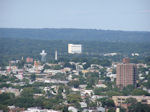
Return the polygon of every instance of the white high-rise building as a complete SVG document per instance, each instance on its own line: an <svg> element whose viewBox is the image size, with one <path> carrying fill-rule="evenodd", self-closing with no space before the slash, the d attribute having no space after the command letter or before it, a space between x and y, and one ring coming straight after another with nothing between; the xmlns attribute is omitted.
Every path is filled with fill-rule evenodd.
<svg viewBox="0 0 150 112"><path fill-rule="evenodd" d="M78 53L78 54L82 53L82 45L80 44L68 44L68 53L73 54Z"/></svg>

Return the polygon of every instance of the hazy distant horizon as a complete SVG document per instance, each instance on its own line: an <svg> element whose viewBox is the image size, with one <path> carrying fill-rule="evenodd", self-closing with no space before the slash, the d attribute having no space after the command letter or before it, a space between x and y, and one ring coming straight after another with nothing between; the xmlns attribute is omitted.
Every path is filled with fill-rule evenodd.
<svg viewBox="0 0 150 112"><path fill-rule="evenodd" d="M63 1L57 0L4 0L0 0L0 27L3 28L60 28L64 28L87 29L94 29L109 30L132 31L150 31L150 0L124 0L126 1L118 0L112 0L114 1L106 0L93 0L95 1L87 0L61 0Z"/></svg>
<svg viewBox="0 0 150 112"><path fill-rule="evenodd" d="M7 30L7 28L10 29L71 29L84 30L98 30L111 31L116 31L129 32L150 32L150 29L149 31L143 30L127 30L113 29L103 29L89 28L58 28L60 27L56 28L45 28L47 27L43 28L42 27L40 28L41 27L37 28L28 28L24 27L26 28L21 27L23 28L19 27L0 27L0 29L6 28Z"/></svg>

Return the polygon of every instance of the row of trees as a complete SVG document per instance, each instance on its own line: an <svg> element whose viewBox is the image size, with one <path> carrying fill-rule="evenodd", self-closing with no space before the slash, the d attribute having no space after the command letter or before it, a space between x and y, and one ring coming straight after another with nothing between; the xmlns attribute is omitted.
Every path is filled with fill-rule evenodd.
<svg viewBox="0 0 150 112"><path fill-rule="evenodd" d="M105 95L103 96L107 95L111 97L112 96L123 96L121 95L126 96L131 95L136 96L140 95L139 96L141 95L150 96L150 94L148 92L138 88L134 88L134 87L130 85L126 87L122 90L121 90L116 87L111 88L113 87L108 88L110 87L104 88L96 88L94 89L94 93L97 95Z"/></svg>

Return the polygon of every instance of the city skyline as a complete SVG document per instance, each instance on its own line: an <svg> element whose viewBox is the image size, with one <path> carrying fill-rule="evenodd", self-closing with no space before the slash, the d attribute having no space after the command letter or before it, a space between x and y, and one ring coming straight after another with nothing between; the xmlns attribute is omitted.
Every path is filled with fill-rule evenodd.
<svg viewBox="0 0 150 112"><path fill-rule="evenodd" d="M82 112L150 112L150 21L150 0L0 0L0 112Z"/></svg>

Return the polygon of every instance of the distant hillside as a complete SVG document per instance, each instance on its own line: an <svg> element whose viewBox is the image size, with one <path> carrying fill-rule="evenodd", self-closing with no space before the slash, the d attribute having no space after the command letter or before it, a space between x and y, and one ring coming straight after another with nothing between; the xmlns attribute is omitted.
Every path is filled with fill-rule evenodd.
<svg viewBox="0 0 150 112"><path fill-rule="evenodd" d="M43 29L31 29L7 28L0 28L0 38L27 38L34 39L51 40L85 40L100 41L105 42L103 41L112 42L150 42L150 32L146 32L130 31L122 31L104 30L86 29L51 29L47 28Z"/></svg>
<svg viewBox="0 0 150 112"><path fill-rule="evenodd" d="M90 41L77 41L51 40L47 40L27 39L23 39L5 38L0 38L0 67L2 63L6 63L10 60L19 59L23 56L24 58L30 56L28 57L32 57L36 59L40 59L40 52L44 49L47 53L47 59L49 60L54 59L54 54L56 49L57 49L59 58L65 58L67 59L75 57L85 58L89 58L96 57L101 59L105 57L102 57L102 54L106 53L110 53L115 52L121 54L116 56L112 57L113 58L111 59L117 60L123 59L121 58L124 56L131 56L131 53L138 53L140 54L139 58L147 56L150 56L150 47L149 43L137 43L111 42ZM68 43L73 43L82 44L83 48L83 53L79 55L69 55L67 52L67 47ZM111 57L107 57L106 58L110 59Z"/></svg>

